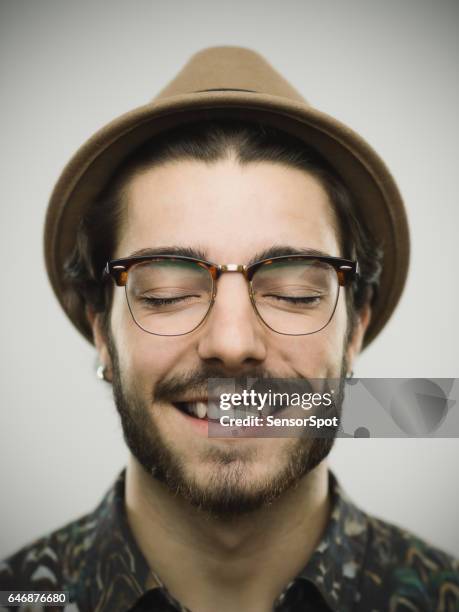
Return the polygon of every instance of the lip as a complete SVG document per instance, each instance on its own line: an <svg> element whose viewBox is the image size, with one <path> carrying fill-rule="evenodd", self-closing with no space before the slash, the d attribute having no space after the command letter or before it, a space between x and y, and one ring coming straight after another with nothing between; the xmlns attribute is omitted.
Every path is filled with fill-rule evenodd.
<svg viewBox="0 0 459 612"><path fill-rule="evenodd" d="M215 426L219 426L219 421L207 419L209 418L200 419L189 415L176 408L175 412L180 416L178 418L183 419L184 428L189 426L192 431L192 434L204 438L219 444L233 444L241 443L242 440L252 438L253 428L237 428L239 431L239 437L230 436L226 428L221 428L221 436L216 433ZM209 425L213 427L212 431L214 435L209 435Z"/></svg>
<svg viewBox="0 0 459 612"><path fill-rule="evenodd" d="M202 400L182 400L175 402L170 402L175 409L175 411L179 417L179 418L183 419L183 423L192 428L194 433L202 437L208 437L208 428L209 422L207 418L199 419L201 418L194 417L179 409L176 405L176 403L181 403L195 401L204 401Z"/></svg>

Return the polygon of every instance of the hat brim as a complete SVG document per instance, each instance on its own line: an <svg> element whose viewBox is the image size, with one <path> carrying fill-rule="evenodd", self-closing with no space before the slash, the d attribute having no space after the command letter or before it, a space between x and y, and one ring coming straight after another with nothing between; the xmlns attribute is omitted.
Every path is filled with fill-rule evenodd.
<svg viewBox="0 0 459 612"><path fill-rule="evenodd" d="M357 208L374 237L383 249L384 255L379 297L373 306L371 321L364 340L365 347L375 338L387 322L399 301L406 279L409 261L409 231L404 207L396 184L384 163L374 150L355 132L335 119L305 104L276 96L238 91L218 91L181 95L154 102L130 111L108 124L91 137L77 152L64 169L52 193L45 223L45 261L52 287L62 307L74 325L92 343L92 331L83 308L73 300L65 300L66 284L64 274L64 264L73 251L78 225L87 208L97 197L118 165L139 146L159 133L185 123L222 118L230 118L267 123L295 135L323 155L339 174L352 194Z"/></svg>

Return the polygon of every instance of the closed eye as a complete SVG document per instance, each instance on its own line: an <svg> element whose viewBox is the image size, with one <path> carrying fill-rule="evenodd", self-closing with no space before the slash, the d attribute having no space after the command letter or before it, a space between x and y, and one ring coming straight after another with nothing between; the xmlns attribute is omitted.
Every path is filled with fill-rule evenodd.
<svg viewBox="0 0 459 612"><path fill-rule="evenodd" d="M198 295L185 295L183 296L177 296L168 298L164 297L158 297L144 296L139 299L147 306L154 307L168 306L176 304L185 304L192 300L196 298L202 297Z"/></svg>
<svg viewBox="0 0 459 612"><path fill-rule="evenodd" d="M317 303L321 300L321 296L293 296L295 297L289 296L271 295L267 295L263 297L273 298L280 301L286 302L290 304L312 304Z"/></svg>

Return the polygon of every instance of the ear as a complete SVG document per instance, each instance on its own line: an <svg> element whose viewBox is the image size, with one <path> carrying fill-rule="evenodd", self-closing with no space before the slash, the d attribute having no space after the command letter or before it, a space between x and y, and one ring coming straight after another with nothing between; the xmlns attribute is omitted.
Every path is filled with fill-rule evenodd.
<svg viewBox="0 0 459 612"><path fill-rule="evenodd" d="M371 319L371 308L367 303L360 311L355 322L353 331L348 343L346 350L346 354L348 373L353 371L354 364L357 357L361 350L365 334Z"/></svg>
<svg viewBox="0 0 459 612"><path fill-rule="evenodd" d="M109 382L111 382L113 369L110 354L108 347L108 342L102 323L102 317L101 313L96 313L89 305L86 309L86 315L92 329L94 342L96 348L99 356L100 365L104 366L105 370L104 375L104 379Z"/></svg>

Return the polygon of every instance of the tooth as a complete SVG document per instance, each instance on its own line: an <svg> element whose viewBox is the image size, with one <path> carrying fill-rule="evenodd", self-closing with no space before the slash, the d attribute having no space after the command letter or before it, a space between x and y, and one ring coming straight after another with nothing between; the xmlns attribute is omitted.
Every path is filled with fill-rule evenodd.
<svg viewBox="0 0 459 612"><path fill-rule="evenodd" d="M207 404L203 402L196 402L194 407L194 411L197 417L202 419L206 417L207 415Z"/></svg>

